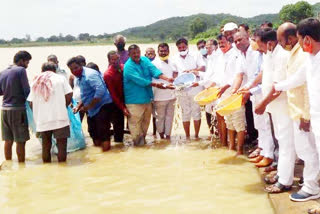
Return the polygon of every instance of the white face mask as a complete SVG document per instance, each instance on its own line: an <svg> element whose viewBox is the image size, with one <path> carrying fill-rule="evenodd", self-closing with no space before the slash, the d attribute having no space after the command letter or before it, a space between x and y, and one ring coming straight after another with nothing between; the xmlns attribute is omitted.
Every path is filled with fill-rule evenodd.
<svg viewBox="0 0 320 214"><path fill-rule="evenodd" d="M200 52L204 57L205 54L206 56L208 52L206 48L202 48L199 50Z"/></svg>
<svg viewBox="0 0 320 214"><path fill-rule="evenodd" d="M188 53L188 49L184 50L186 51L180 51L180 55L182 56L186 56Z"/></svg>

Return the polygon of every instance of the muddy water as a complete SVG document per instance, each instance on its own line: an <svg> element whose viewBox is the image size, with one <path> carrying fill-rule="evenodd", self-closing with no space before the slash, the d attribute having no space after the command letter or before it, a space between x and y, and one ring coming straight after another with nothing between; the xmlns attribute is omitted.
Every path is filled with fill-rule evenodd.
<svg viewBox="0 0 320 214"><path fill-rule="evenodd" d="M198 214L227 214L231 213L256 214L272 214L273 210L266 194L257 171L244 157L235 157L235 153L224 149L207 141L208 129L203 122L201 130L201 140L184 141L182 128L180 123L175 123L172 142L155 140L152 136L148 136L148 145L134 149L128 142L124 145L114 144L110 152L102 153L100 149L92 146L91 140L87 138L88 148L68 155L68 162L64 164L57 164L54 156L52 164L42 164L41 157L41 148L39 143L33 136L27 145L26 164L18 165L14 154L14 162L4 161L0 173L0 213L8 214L21 213L64 213L68 214L97 213L104 213L161 214L165 213ZM39 48L26 48L33 56L29 71L30 79L38 70L48 54L57 53L62 66L70 56L81 54L88 58L88 61L95 61L104 70L106 66L106 52L114 47L106 46L98 46L96 47L61 47ZM11 62L12 55L19 49L0 49L0 67L3 68ZM3 145L1 142L0 161L3 160ZM84 131L88 127L84 126Z"/></svg>

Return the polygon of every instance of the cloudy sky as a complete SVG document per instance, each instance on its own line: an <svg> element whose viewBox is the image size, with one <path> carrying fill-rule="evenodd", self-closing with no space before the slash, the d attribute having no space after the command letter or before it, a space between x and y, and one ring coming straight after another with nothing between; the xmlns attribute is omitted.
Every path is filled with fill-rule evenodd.
<svg viewBox="0 0 320 214"><path fill-rule="evenodd" d="M0 38L9 39L14 37L23 38L26 34L30 34L32 39L42 36L58 35L59 33L76 35L87 32L91 34L98 34L118 32L127 28L131 27L148 25L159 20L175 16L186 16L199 13L206 13L210 14L221 13L228 13L244 17L250 17L265 13L277 13L283 5L297 2L297 0L1 0L0 27ZM320 1L320 0L308 0L309 3L313 4Z"/></svg>

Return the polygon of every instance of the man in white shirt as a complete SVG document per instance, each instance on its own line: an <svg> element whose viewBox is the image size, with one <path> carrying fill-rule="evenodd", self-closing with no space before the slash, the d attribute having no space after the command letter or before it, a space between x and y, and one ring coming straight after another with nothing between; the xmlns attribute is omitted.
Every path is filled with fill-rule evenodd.
<svg viewBox="0 0 320 214"><path fill-rule="evenodd" d="M160 135L161 139L170 139L175 108L175 95L173 90L169 89L162 89L153 87L154 100L154 104L157 130ZM153 63L164 75L168 77L173 78L176 72L172 63L170 58L169 60L169 47L167 43L161 43L158 47L158 55L159 57L154 60ZM153 79L153 82L157 82L167 84L171 84L165 80L157 79Z"/></svg>
<svg viewBox="0 0 320 214"><path fill-rule="evenodd" d="M233 94L243 85L245 86L242 88L248 88L255 79L257 74L260 70L261 65L262 57L261 53L252 49L250 45L248 34L245 32L237 32L234 37L235 44L240 51L239 62L239 69L236 78L233 90ZM271 127L269 115L265 112L264 114L260 115L254 113L254 127L258 130L259 134L258 144L261 151L259 160L256 165L258 167L263 167L267 166L271 164L273 160L274 145L271 131ZM261 101L262 97L262 93L255 93L252 98L253 105L257 104Z"/></svg>
<svg viewBox="0 0 320 214"><path fill-rule="evenodd" d="M230 90L226 91L233 83L234 78L236 73L235 66L237 62L238 52L232 47L231 42L227 40L227 38L223 35L219 35L217 39L218 39L219 47L222 53L216 56L214 60L210 60L207 70L203 79L199 82L193 84L193 87L203 86L206 88L216 86L220 88L219 96L226 97L231 94ZM218 126L219 136L223 146L227 146L227 133L225 121L223 117L217 114Z"/></svg>
<svg viewBox="0 0 320 214"><path fill-rule="evenodd" d="M182 115L183 125L187 140L190 138L190 121L192 116L194 121L195 133L195 137L199 139L199 133L201 122L201 112L200 107L194 100L194 96L204 89L200 86L192 88L185 89L179 97L179 103L181 107L182 111ZM178 75L185 73L192 73L196 75L198 82L200 79L200 73L205 71L205 63L199 56L199 54L190 53L188 47L188 42L185 38L180 38L176 43L177 49L178 47L179 54L175 56L174 61L175 70L177 71Z"/></svg>
<svg viewBox="0 0 320 214"><path fill-rule="evenodd" d="M319 85L320 76L320 24L319 20L312 18L308 18L300 22L297 27L297 35L299 43L303 50L309 54L308 58L305 63L297 72L292 75L286 80L280 82L274 85L273 91L286 91L301 86L306 83L309 97L310 109L310 116L311 128L313 133L315 137L315 142L317 150L318 156L319 158L320 150L320 102L319 104L320 84ZM295 193L290 196L291 200L300 201L305 201L305 199L309 199L312 195L308 193L299 191L300 192ZM313 214L320 212L320 207L316 208L310 209L308 213ZM315 169L319 171L319 169Z"/></svg>
<svg viewBox="0 0 320 214"><path fill-rule="evenodd" d="M279 151L278 170L276 178L277 182L270 186L266 187L266 191L270 193L277 193L289 190L291 188L293 181L294 164L296 156L294 148L293 123L289 115L289 110L288 101L286 93L278 94L280 96L275 96L270 100L269 98L270 94L273 94L272 89L273 82L277 82L286 79L286 68L289 57L289 52L286 51L278 44L276 31L272 30L268 30L261 34L257 41L257 42L260 47L262 43L267 44L268 52L263 62L262 68L263 72L262 81L263 100L256 106L255 113L259 114L263 114L265 110L270 113L271 113L272 117L275 134L279 144Z"/></svg>
<svg viewBox="0 0 320 214"><path fill-rule="evenodd" d="M36 77L32 85L32 89L27 99L30 103L32 107L37 132L39 132L42 139L42 154L43 162L51 162L51 152L52 141L51 143L52 136L57 139L58 155L58 162L65 162L67 154L67 138L70 137L69 119L67 111L67 106L70 104L72 96L72 89L65 78L55 73L56 67L54 63L45 63L42 67L42 74Z"/></svg>
<svg viewBox="0 0 320 214"><path fill-rule="evenodd" d="M47 58L47 61L50 62L54 63L56 66L56 73L63 76L68 80L69 80L69 74L66 72L67 71L59 67L59 62L57 56L52 54L51 56L50 54Z"/></svg>
<svg viewBox="0 0 320 214"><path fill-rule="evenodd" d="M197 48L199 52L200 57L202 58L206 65L207 68L209 54L207 49L206 46L206 41L202 39L198 41L197 44Z"/></svg>

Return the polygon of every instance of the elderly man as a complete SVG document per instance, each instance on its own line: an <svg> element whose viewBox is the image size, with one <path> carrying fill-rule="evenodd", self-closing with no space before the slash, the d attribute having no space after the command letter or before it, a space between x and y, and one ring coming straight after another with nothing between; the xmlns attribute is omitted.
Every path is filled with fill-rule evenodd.
<svg viewBox="0 0 320 214"><path fill-rule="evenodd" d="M80 61L78 57L74 57L69 60L67 64L72 73L75 77L76 84L78 85L80 89L81 101L75 109L74 111L77 112L79 111L88 112L88 130L91 137L95 146L101 146L103 151L107 151L111 149L110 140L110 130L112 115L115 110L115 106L104 81L101 74L95 70L88 68L83 66L82 62Z"/></svg>
<svg viewBox="0 0 320 214"><path fill-rule="evenodd" d="M42 158L45 163L51 162L52 135L57 140L58 154L58 162L65 162L67 158L67 138L70 137L70 123L67 111L67 107L70 103L72 98L72 89L68 83L67 79L60 75L55 73L56 71L56 65L51 62L42 64L42 73L34 79L32 86L32 89L28 99L33 110L33 113L36 126L36 131L40 134L42 141Z"/></svg>
<svg viewBox="0 0 320 214"><path fill-rule="evenodd" d="M291 49L291 55L287 71L288 79L280 82L275 85L275 90L283 91L287 91L289 104L290 115L294 120L294 126L295 148L298 156L305 161L304 178L304 184L301 190L291 195L289 199L296 201L303 201L320 198L320 189L317 180L320 171L314 169L319 167L319 162L315 160L319 159L319 153L315 153L316 148L319 148L319 125L317 119L317 114L319 114L319 104L314 101L319 93L319 88L316 82L318 76L319 65L317 56L320 46L320 39L319 35L320 29L320 22L315 19L307 19L300 22L297 29L292 23L286 23L280 26L278 31L279 41L287 50ZM311 128L315 136L315 142L309 131L308 116L309 118L308 104L310 101ZM305 56L301 51L301 47L305 52L309 52L311 56ZM295 31L299 32L297 37ZM304 40L309 39L308 43ZM306 94L306 86L308 92Z"/></svg>
<svg viewBox="0 0 320 214"><path fill-rule="evenodd" d="M194 100L194 96L201 91L202 91L203 87L201 86L197 86L191 89L185 89L179 97L179 103L181 107L182 111L182 115L183 125L186 137L188 140L190 137L190 121L192 116L194 122L195 134L195 138L199 138L199 132L201 124L201 112L200 107ZM180 38L176 43L179 53L175 56L174 61L175 70L177 71L178 75L185 73L192 73L196 75L198 82L200 79L200 73L205 72L205 63L201 57L199 57L199 54L191 53L188 48L188 41L184 38Z"/></svg>
<svg viewBox="0 0 320 214"><path fill-rule="evenodd" d="M117 35L116 37L115 35L114 42L115 47L116 45L118 55L120 56L120 62L121 64L125 64L129 57L129 54L127 50L125 50L126 39L125 37L121 35Z"/></svg>
<svg viewBox="0 0 320 214"><path fill-rule="evenodd" d="M231 42L232 44L233 42L233 38L234 34L238 31L238 25L232 22L228 22L230 23L225 24L223 29L223 33L225 37L226 35L227 40Z"/></svg>
<svg viewBox="0 0 320 214"><path fill-rule="evenodd" d="M145 55L151 62L156 58L156 54L154 49L152 48L147 48L145 54Z"/></svg>
<svg viewBox="0 0 320 214"><path fill-rule="evenodd" d="M154 102L156 121L156 125L158 132L160 135L161 139L170 139L173 120L174 116L175 106L175 95L173 90L167 89L161 89L153 87L154 98ZM168 77L173 78L176 72L174 67L172 64L171 59L169 59L169 47L167 43L161 43L158 47L158 53L159 57L154 60L153 63L162 73ZM153 79L154 82L161 82L165 84L170 84L169 82L162 80Z"/></svg>
<svg viewBox="0 0 320 214"><path fill-rule="evenodd" d="M261 68L262 58L262 54L257 51L253 50L250 44L248 34L240 31L234 35L234 39L236 47L240 50L239 63L239 71L236 77L234 88L234 93L239 89L241 85L245 85L242 90L248 90L249 87L255 79ZM258 143L258 147L262 150L259 159L262 159L255 165L258 167L263 167L267 166L271 164L274 158L273 156L274 146L271 130L271 125L269 115L265 112L262 116L254 113L254 124L253 124L259 133ZM262 98L261 90L250 91L253 93L252 99L254 105L259 103ZM252 115L252 109L251 102L248 108L246 101L246 110L249 110ZM249 118L247 114L247 124L250 122ZM249 129L249 126L246 128Z"/></svg>
<svg viewBox="0 0 320 214"><path fill-rule="evenodd" d="M152 109L151 102L153 98L152 86L160 88L165 88L163 83L158 83L152 82L152 78L162 79L171 83L173 79L167 77L159 70L153 65L147 57L141 57L141 53L140 48L136 45L131 45L128 50L130 57L126 63L124 69L123 79L124 89L125 103L130 114L129 119L128 117L129 129L135 146L136 145L143 145L146 143L145 138L149 126Z"/></svg>
<svg viewBox="0 0 320 214"><path fill-rule="evenodd" d="M210 57L214 57L213 56L216 52L218 48L218 44L216 40L212 39L209 39L206 43L205 48L206 46L207 51L207 55Z"/></svg>
<svg viewBox="0 0 320 214"><path fill-rule="evenodd" d="M20 51L15 54L13 61L14 65L10 66L6 69L0 73L0 96L3 96L2 104L1 117L1 130L2 138L5 142L4 148L6 160L12 160L12 148L13 142L16 142L16 151L18 158L19 162L25 162L25 143L30 139L28 127L28 123L25 105L26 100L28 95L29 95L30 89L27 76L26 69L32 57L28 52L24 51Z"/></svg>
<svg viewBox="0 0 320 214"><path fill-rule="evenodd" d="M68 80L69 80L69 76L67 72L63 69L62 70L59 66L59 62L57 56L52 54L53 55L49 55L47 58L47 61L50 62L54 63L56 66L56 74L62 75L63 76Z"/></svg>

